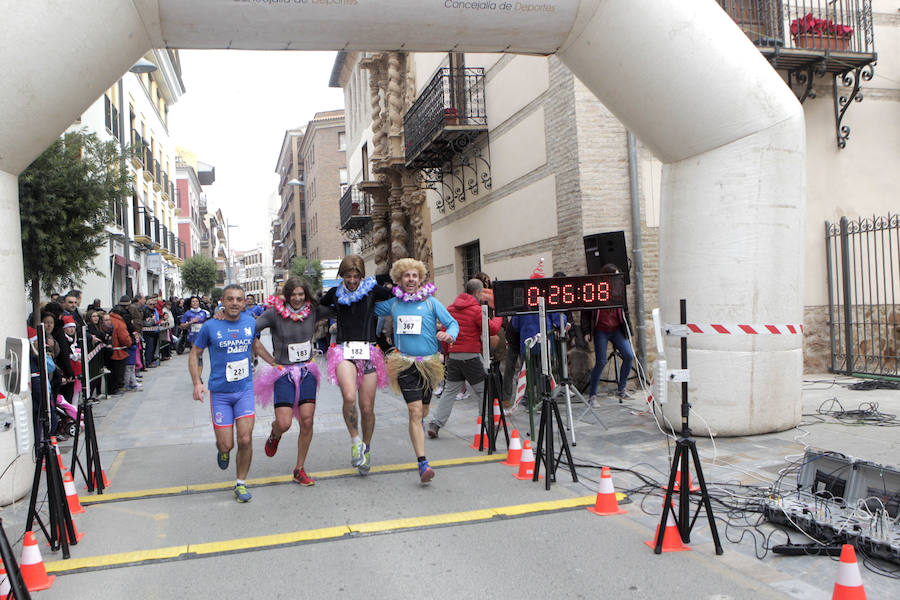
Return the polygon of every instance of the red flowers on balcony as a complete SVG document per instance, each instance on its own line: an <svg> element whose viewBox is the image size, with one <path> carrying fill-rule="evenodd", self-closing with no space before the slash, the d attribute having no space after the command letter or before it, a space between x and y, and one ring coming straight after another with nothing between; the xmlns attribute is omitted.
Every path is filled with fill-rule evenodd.
<svg viewBox="0 0 900 600"><path fill-rule="evenodd" d="M791 21L790 29L792 36L796 36L804 34L809 34L821 36L835 36L841 38L850 38L854 31L852 27L836 23L829 19L821 19L813 17L812 13L809 13L803 17L795 19Z"/></svg>

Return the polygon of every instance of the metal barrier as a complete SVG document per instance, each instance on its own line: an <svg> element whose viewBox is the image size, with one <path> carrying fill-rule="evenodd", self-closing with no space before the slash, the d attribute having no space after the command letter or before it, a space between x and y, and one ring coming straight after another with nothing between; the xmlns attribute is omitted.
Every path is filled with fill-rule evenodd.
<svg viewBox="0 0 900 600"><path fill-rule="evenodd" d="M843 216L838 224L825 222L825 231L832 372L850 374L854 373L884 376L900 376L900 244L900 214L850 220Z"/></svg>

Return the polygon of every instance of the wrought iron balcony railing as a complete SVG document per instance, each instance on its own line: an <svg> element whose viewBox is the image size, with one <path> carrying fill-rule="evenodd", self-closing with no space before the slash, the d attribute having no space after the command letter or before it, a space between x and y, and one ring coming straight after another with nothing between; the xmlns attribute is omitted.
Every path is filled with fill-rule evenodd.
<svg viewBox="0 0 900 600"><path fill-rule="evenodd" d="M460 69L440 68L404 116L405 158L406 166L412 168L440 167L483 132L487 131L487 124L485 100L484 68L466 68Z"/></svg>
<svg viewBox="0 0 900 600"><path fill-rule="evenodd" d="M339 211L341 227L342 230L361 230L367 228L371 222L373 201L370 194L360 191L354 186L350 186L342 196L339 203Z"/></svg>
<svg viewBox="0 0 900 600"><path fill-rule="evenodd" d="M843 73L874 61L875 56L871 0L719 0L723 8L777 69L796 70L815 62L825 73Z"/></svg>

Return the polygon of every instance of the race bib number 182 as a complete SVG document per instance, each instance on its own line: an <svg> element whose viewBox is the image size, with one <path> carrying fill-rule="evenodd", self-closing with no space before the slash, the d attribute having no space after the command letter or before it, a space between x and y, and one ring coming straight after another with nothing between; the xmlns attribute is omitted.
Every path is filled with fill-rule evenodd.
<svg viewBox="0 0 900 600"><path fill-rule="evenodd" d="M368 360L370 357L370 348L368 343L362 342L345 342L343 345L343 354L344 360Z"/></svg>

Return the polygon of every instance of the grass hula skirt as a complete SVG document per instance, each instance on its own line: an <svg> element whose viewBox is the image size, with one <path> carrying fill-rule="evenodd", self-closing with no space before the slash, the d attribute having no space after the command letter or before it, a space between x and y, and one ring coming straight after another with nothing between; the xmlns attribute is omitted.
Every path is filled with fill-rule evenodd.
<svg viewBox="0 0 900 600"><path fill-rule="evenodd" d="M385 365L385 359L383 353L377 345L370 344L370 356L369 360L357 360L353 361L357 369L357 389L361 386L366 366L370 361L375 368L377 376L377 388L385 388L388 384L388 374ZM337 376L337 367L344 359L342 344L334 344L328 349L327 356L327 376L329 381L334 385L338 385Z"/></svg>
<svg viewBox="0 0 900 600"><path fill-rule="evenodd" d="M387 358L387 368L390 375L392 386L397 393L402 395L397 380L398 375L413 366L418 370L428 388L433 390L444 378L444 367L437 354L429 356L417 357L405 355L398 351L389 354Z"/></svg>
<svg viewBox="0 0 900 600"><path fill-rule="evenodd" d="M288 377L293 384L295 390L293 406L293 414L299 421L299 389L300 383L305 376L311 376L315 378L318 387L321 380L321 376L318 366L311 361L303 365L297 364L285 366L281 369L267 365L261 364L254 375L254 394L258 405L264 407L274 403L274 386L276 381L282 377Z"/></svg>

